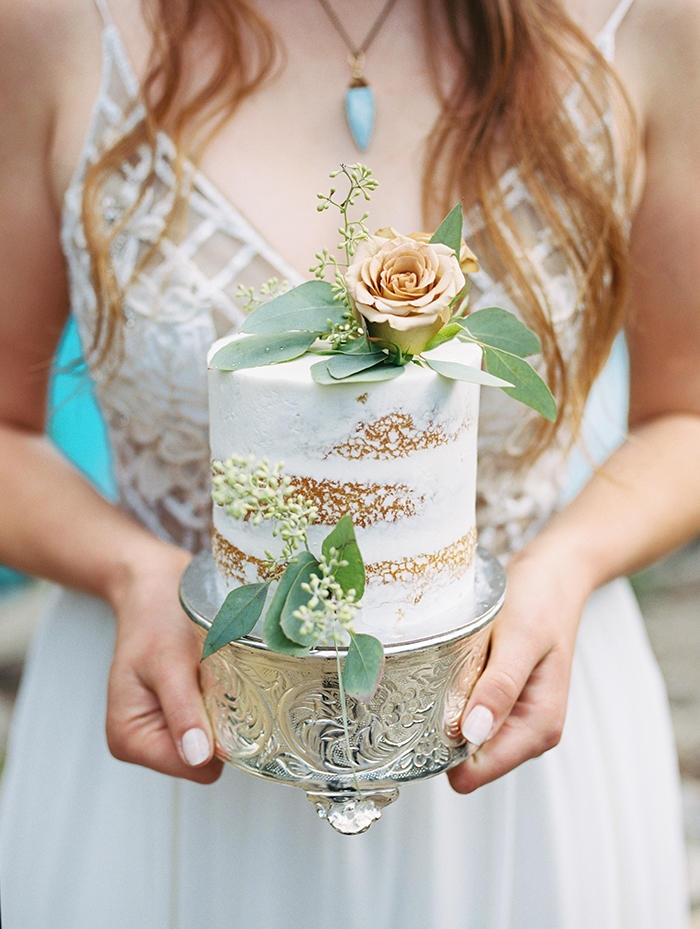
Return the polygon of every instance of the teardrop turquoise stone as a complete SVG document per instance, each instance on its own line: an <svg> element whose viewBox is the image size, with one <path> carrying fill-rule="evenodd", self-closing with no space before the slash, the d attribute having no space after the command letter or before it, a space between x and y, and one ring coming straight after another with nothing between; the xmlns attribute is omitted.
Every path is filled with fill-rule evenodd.
<svg viewBox="0 0 700 929"><path fill-rule="evenodd" d="M369 86L351 86L346 92L345 98L346 114L350 131L359 150L364 152L368 149L373 133L375 112L373 91Z"/></svg>

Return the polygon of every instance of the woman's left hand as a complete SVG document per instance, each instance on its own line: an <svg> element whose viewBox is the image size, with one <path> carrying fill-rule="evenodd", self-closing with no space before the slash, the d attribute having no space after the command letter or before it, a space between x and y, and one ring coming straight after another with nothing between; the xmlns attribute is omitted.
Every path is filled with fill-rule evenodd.
<svg viewBox="0 0 700 929"><path fill-rule="evenodd" d="M483 674L478 681L462 715L462 732L469 741L481 746L470 759L451 770L447 775L452 786L458 793L467 793L501 776L525 761L554 747L560 739L564 723L576 632L585 600L583 592L576 592L561 570L555 573L548 561L524 551L512 559L507 572L508 581L505 605L494 621L489 658Z"/></svg>

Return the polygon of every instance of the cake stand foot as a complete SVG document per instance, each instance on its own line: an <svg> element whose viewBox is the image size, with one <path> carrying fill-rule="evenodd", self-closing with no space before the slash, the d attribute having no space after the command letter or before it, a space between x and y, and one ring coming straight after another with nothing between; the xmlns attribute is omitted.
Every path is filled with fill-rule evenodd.
<svg viewBox="0 0 700 929"><path fill-rule="evenodd" d="M364 792L330 793L319 791L307 791L307 798L315 807L320 819L326 819L337 832L348 835L366 832L373 822L381 817L383 809L399 797L398 788L374 789Z"/></svg>

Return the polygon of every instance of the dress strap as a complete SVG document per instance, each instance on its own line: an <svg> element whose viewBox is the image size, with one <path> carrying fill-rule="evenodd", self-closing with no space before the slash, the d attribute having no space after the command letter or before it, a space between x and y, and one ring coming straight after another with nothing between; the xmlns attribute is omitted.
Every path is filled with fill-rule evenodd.
<svg viewBox="0 0 700 929"><path fill-rule="evenodd" d="M94 0L96 6L106 26L113 25L113 20L107 4L106 0Z"/></svg>
<svg viewBox="0 0 700 929"><path fill-rule="evenodd" d="M601 52L609 62L614 58L616 33L618 28L634 2L634 0L620 0L605 24L596 37L596 44Z"/></svg>

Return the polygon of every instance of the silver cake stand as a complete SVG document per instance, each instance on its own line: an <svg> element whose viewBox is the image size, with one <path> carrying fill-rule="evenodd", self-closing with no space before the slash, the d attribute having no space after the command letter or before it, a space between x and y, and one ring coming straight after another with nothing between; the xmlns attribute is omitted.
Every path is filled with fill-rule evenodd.
<svg viewBox="0 0 700 929"><path fill-rule="evenodd" d="M321 817L343 834L364 832L398 796L401 783L432 777L467 759L475 748L461 736L459 722L464 705L485 663L492 621L501 608L505 594L505 573L495 557L478 546L476 566L476 603L472 614L460 627L445 633L385 647L386 663L380 686L369 704L347 698L348 739L344 727L335 648L321 648L302 658L274 653L253 635L230 643L202 663L204 696L215 736L217 756L242 771L303 789ZM213 556L207 551L194 558L181 580L181 604L204 638L221 604Z"/></svg>

